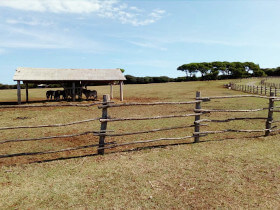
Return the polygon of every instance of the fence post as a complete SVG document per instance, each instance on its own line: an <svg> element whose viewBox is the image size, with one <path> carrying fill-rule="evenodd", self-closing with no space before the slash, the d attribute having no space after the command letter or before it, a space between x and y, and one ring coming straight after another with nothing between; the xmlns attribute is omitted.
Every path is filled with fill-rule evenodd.
<svg viewBox="0 0 280 210"><path fill-rule="evenodd" d="M269 98L269 102L268 117L266 123L266 129L271 129L271 127L273 119L273 114L274 102L273 98ZM265 136L268 136L269 135L271 131L270 130L266 130L265 132ZM274 93L272 91L270 94L270 97L274 97Z"/></svg>
<svg viewBox="0 0 280 210"><path fill-rule="evenodd" d="M267 88L265 84L265 95L267 95Z"/></svg>
<svg viewBox="0 0 280 210"><path fill-rule="evenodd" d="M195 120L194 124L195 126L195 130L193 131L197 132L200 132L200 123L196 121L200 120L200 115L196 115L198 116L195 116ZM194 137L194 142L197 143L201 140L199 138L200 136L199 134L195 134ZM201 109L201 102L197 102L195 105L195 109L198 110L196 109ZM202 97L201 96L201 92L199 91L197 91L196 94L196 100L200 100L198 98ZM197 112L197 111L194 113L199 113L201 112Z"/></svg>
<svg viewBox="0 0 280 210"><path fill-rule="evenodd" d="M277 96L277 89L275 85L274 90L275 96Z"/></svg>
<svg viewBox="0 0 280 210"><path fill-rule="evenodd" d="M272 90L272 86L270 86L270 94L269 94L271 97Z"/></svg>
<svg viewBox="0 0 280 210"><path fill-rule="evenodd" d="M105 145L105 137L106 136L102 135L99 138L99 148L103 148ZM102 118L100 119L106 119L108 118L107 107L103 107L102 110ZM101 122L101 129L100 133L106 133L107 126L107 122ZM103 95L103 105L107 105L110 99L109 95ZM104 155L104 149L99 149L98 152L99 155Z"/></svg>

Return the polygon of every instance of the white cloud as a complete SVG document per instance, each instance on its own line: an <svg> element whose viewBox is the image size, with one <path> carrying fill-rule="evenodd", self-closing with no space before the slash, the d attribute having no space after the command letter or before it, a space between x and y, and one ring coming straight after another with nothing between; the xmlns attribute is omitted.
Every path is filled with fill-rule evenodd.
<svg viewBox="0 0 280 210"><path fill-rule="evenodd" d="M100 2L97 0L78 0L80 1L74 0L0 0L0 6L4 7L8 7L14 9L22 10L27 11L42 12L63 13L89 13L94 12L99 10L101 6Z"/></svg>
<svg viewBox="0 0 280 210"><path fill-rule="evenodd" d="M19 10L25 11L40 12L47 12L60 14L61 13L77 14L81 15L86 14L95 14L100 17L118 20L119 21L124 24L130 24L134 26L141 26L150 24L155 22L161 19L165 13L165 10L156 9L150 12L147 12L134 6L130 6L117 0L0 0L0 7L4 7ZM19 21L17 23L28 24L27 22ZM11 24L16 24L15 21L10 21ZM31 25L36 23L30 22L30 26Z"/></svg>

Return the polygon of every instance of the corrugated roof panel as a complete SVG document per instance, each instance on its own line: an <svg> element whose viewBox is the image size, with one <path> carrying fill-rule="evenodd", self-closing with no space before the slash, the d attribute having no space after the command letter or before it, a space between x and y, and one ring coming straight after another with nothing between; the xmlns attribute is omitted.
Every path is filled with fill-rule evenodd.
<svg viewBox="0 0 280 210"><path fill-rule="evenodd" d="M32 68L18 67L12 80L19 81L122 81L126 79L120 69L65 69L43 68Z"/></svg>

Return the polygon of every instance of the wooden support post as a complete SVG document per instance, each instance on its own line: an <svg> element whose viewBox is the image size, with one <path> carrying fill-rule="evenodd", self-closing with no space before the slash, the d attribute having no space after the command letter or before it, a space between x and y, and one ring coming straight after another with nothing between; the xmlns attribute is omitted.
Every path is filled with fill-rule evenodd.
<svg viewBox="0 0 280 210"><path fill-rule="evenodd" d="M255 93L255 86L253 84L253 93Z"/></svg>
<svg viewBox="0 0 280 210"><path fill-rule="evenodd" d="M72 101L75 101L76 99L76 93L75 82L72 82Z"/></svg>
<svg viewBox="0 0 280 210"><path fill-rule="evenodd" d="M270 91L269 95L271 96L272 90L272 86L270 86Z"/></svg>
<svg viewBox="0 0 280 210"><path fill-rule="evenodd" d="M259 94L259 86L257 86L257 94Z"/></svg>
<svg viewBox="0 0 280 210"><path fill-rule="evenodd" d="M105 145L105 136L102 136L102 134L99 138L99 148L103 148ZM101 129L100 133L106 133L107 126L107 122L105 121L106 122L101 122ZM102 118L100 119L107 119L108 117L107 107L103 108L102 109ZM109 100L109 95L103 95L103 105L108 105L108 103L110 99ZM99 155L104 155L104 149L99 149L98 152Z"/></svg>
<svg viewBox="0 0 280 210"><path fill-rule="evenodd" d="M18 104L21 104L21 92L20 81L17 81L17 92Z"/></svg>
<svg viewBox="0 0 280 210"><path fill-rule="evenodd" d="M200 119L200 115L196 115L198 116L195 116L195 121L194 123L195 127L194 131L196 132L200 132L200 123L196 121L199 121ZM194 142L197 143L200 141L200 136L199 134L195 134L194 137ZM195 105L195 108L196 110L201 109L201 102L197 102ZM201 92L197 91L196 94L196 100L201 97ZM197 113L199 113L198 111Z"/></svg>
<svg viewBox="0 0 280 210"><path fill-rule="evenodd" d="M113 99L113 84L111 82L110 87L110 99Z"/></svg>
<svg viewBox="0 0 280 210"><path fill-rule="evenodd" d="M247 92L247 89L245 84L245 92Z"/></svg>
<svg viewBox="0 0 280 210"><path fill-rule="evenodd" d="M267 95L267 88L265 84L265 95Z"/></svg>
<svg viewBox="0 0 280 210"><path fill-rule="evenodd" d="M30 102L29 101L29 96L28 87L28 83L25 83L26 95L26 103Z"/></svg>
<svg viewBox="0 0 280 210"><path fill-rule="evenodd" d="M269 102L268 117L266 123L266 129L271 129L271 127L273 119L273 113L274 105L274 101L271 97L269 100ZM266 130L265 132L265 136L268 136L271 132L270 130ZM274 93L271 93L270 96L273 97L274 95Z"/></svg>
<svg viewBox="0 0 280 210"><path fill-rule="evenodd" d="M261 96L263 93L263 86L261 86Z"/></svg>
<svg viewBox="0 0 280 210"><path fill-rule="evenodd" d="M120 81L120 101L123 101L123 81Z"/></svg>
<svg viewBox="0 0 280 210"><path fill-rule="evenodd" d="M277 89L275 85L274 90L274 95L277 96Z"/></svg>

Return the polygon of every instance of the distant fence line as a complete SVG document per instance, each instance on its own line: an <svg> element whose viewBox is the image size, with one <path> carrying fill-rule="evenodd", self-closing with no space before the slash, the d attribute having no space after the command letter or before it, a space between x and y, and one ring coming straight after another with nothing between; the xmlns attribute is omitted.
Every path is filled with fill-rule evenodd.
<svg viewBox="0 0 280 210"><path fill-rule="evenodd" d="M261 82L260 80L261 85L274 88L280 89L280 83L277 83L269 81L269 79L274 79L276 78L280 80L280 77L278 76L269 77L271 76L267 77L262 77Z"/></svg>
<svg viewBox="0 0 280 210"><path fill-rule="evenodd" d="M267 77L258 77L244 78L240 80L240 82L246 80L250 81L251 80L256 80L256 79L260 80L260 85L250 85L249 81L248 84L239 84L239 82L233 82L229 83L229 85L231 88L231 89L249 93L257 94L262 95L266 95L271 96L269 95L273 92L275 96L279 96L280 94L280 83L275 83L268 80L277 78L280 82L280 76L269 76Z"/></svg>
<svg viewBox="0 0 280 210"><path fill-rule="evenodd" d="M244 85L232 83L230 83L230 86L232 90L236 90L244 92L256 94L263 95L271 95L273 92L274 96L279 96L280 94L280 89L275 86L262 86L248 85Z"/></svg>
<svg viewBox="0 0 280 210"><path fill-rule="evenodd" d="M50 127L59 127L89 122L98 120L101 123L100 130L94 131L87 131L80 133L55 136L49 136L25 139L12 139L0 140L0 144L15 142L32 141L37 141L53 139L74 137L83 135L92 134L95 136L99 136L99 142L95 144L80 146L58 150L39 152L28 152L12 154L6 154L0 155L0 158L14 157L17 156L46 154L77 150L86 148L97 147L98 154L103 155L106 149L110 149L122 146L155 142L162 141L172 141L189 139L193 138L195 143L200 142L202 137L212 134L226 133L229 132L242 133L263 132L265 137L274 132L280 131L275 126L271 126L274 122L280 122L280 120L273 120L273 112L280 112L277 108L280 108L280 106L275 106L275 102L280 100L280 98L275 97L275 92L270 91L270 96L252 95L215 96L207 97L202 97L200 92L196 93L195 100L191 101L175 102L164 102L142 103L129 103L113 104L113 102L109 100L109 95L104 95L103 100L98 108L102 110L102 116L95 118L62 124L27 126L3 127L0 130L19 129L41 128ZM115 108L131 106L156 106L159 105L195 105L193 112L181 115L172 115L145 117L110 118L108 113L110 108ZM193 124L168 127L163 127L155 129L120 133L114 133L114 131L107 129L108 123L116 121L153 120L171 118L178 118L181 117L195 117ZM257 109L234 110L214 109L203 109L203 103L212 101L210 100L214 99L245 98L243 97L255 97L270 101L269 102L269 106ZM151 133L169 130L173 130L185 128L189 128L194 127L194 132L190 135L179 137L151 139L138 141L120 143L113 141L107 143L107 137L112 137L134 135L146 133ZM209 131L201 131L201 127L209 125L202 123L225 123L237 120L265 120L264 128L254 130L236 129L229 129ZM256 112L263 111L267 109L267 117L235 117L224 119L201 119L205 113L209 114L217 112L226 112L230 113L243 112ZM232 88L240 88L240 86L233 84ZM19 108L24 106L15 106Z"/></svg>

